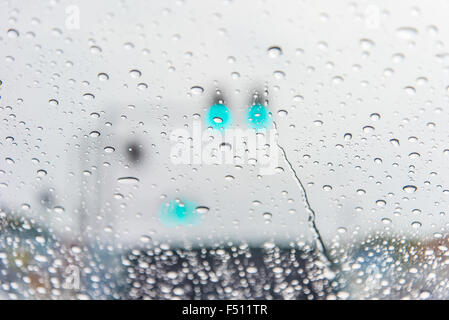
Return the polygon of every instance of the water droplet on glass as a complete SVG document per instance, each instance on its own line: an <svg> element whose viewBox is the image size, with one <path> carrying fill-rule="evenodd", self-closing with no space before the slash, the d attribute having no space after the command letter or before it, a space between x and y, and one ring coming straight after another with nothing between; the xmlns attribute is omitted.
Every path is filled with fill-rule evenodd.
<svg viewBox="0 0 449 320"><path fill-rule="evenodd" d="M282 55L282 50L281 48L276 46L273 46L268 49L268 54L270 58L276 58Z"/></svg>
<svg viewBox="0 0 449 320"><path fill-rule="evenodd" d="M117 182L121 184L135 184L139 182L139 179L135 177L121 177L117 179Z"/></svg>
<svg viewBox="0 0 449 320"><path fill-rule="evenodd" d="M385 207L386 205L386 201L382 200L377 200L376 203L377 206L381 207Z"/></svg>
<svg viewBox="0 0 449 320"><path fill-rule="evenodd" d="M99 73L98 75L98 79L101 81L105 81L109 80L109 75L105 73Z"/></svg>
<svg viewBox="0 0 449 320"><path fill-rule="evenodd" d="M196 208L196 211L201 214L205 214L209 212L210 209L208 207L202 206L200 206Z"/></svg>
<svg viewBox="0 0 449 320"><path fill-rule="evenodd" d="M274 78L280 80L284 79L285 77L285 73L282 71L275 71L273 74Z"/></svg>
<svg viewBox="0 0 449 320"><path fill-rule="evenodd" d="M202 87L198 86L192 86L190 90L193 95L201 95L204 91L204 89Z"/></svg>
<svg viewBox="0 0 449 320"><path fill-rule="evenodd" d="M416 192L417 188L416 186L412 185L407 185L403 187L403 190L408 193L412 193Z"/></svg>
<svg viewBox="0 0 449 320"><path fill-rule="evenodd" d="M413 38L417 35L418 31L415 28L411 27L401 27L396 30L396 34L399 38L407 40L409 40Z"/></svg>

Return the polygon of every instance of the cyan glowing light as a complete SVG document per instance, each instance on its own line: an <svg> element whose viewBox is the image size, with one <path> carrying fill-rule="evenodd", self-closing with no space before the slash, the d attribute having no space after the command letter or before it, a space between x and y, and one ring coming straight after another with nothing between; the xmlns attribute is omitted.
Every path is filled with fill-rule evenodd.
<svg viewBox="0 0 449 320"><path fill-rule="evenodd" d="M271 114L270 114L265 106L261 104L253 104L249 109L247 116L247 123L248 127L255 129L268 129L270 128L272 123Z"/></svg>
<svg viewBox="0 0 449 320"><path fill-rule="evenodd" d="M228 128L232 125L232 115L230 109L223 104L219 103L211 106L207 114L206 118L207 126L212 128L218 130L222 131Z"/></svg>
<svg viewBox="0 0 449 320"><path fill-rule="evenodd" d="M160 206L159 213L159 218L162 224L168 227L189 226L195 226L199 225L202 221L203 215L197 211L198 205L192 201L181 199L175 199L165 203Z"/></svg>

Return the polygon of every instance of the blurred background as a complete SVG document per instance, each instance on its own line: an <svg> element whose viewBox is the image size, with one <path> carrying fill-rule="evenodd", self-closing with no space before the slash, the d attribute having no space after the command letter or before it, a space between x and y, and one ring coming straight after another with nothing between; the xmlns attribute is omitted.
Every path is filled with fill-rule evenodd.
<svg viewBox="0 0 449 320"><path fill-rule="evenodd" d="M166 1L62 1L0 0L0 277L0 299L447 299L448 207L449 188L447 106L449 98L448 3L444 1L244 1L210 1L188 0ZM248 112L255 104L266 110L269 121L264 130L248 129ZM225 104L233 122L212 114L212 104ZM250 138L226 139L239 130L255 135L256 146ZM224 128L217 130L210 126L210 118ZM221 161L229 153L231 161Z"/></svg>

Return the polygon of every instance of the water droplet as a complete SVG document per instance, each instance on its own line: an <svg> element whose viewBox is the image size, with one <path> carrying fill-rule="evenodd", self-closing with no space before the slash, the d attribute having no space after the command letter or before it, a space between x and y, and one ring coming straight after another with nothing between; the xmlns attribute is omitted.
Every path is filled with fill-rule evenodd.
<svg viewBox="0 0 449 320"><path fill-rule="evenodd" d="M392 56L393 60L394 63L398 63L402 62L405 58L405 55L401 53L397 53Z"/></svg>
<svg viewBox="0 0 449 320"><path fill-rule="evenodd" d="M6 163L8 164L12 164L17 163L11 158L5 158Z"/></svg>
<svg viewBox="0 0 449 320"><path fill-rule="evenodd" d="M53 207L55 208L53 209L55 213L60 214L66 213L65 212L65 208L60 206L55 206L57 207Z"/></svg>
<svg viewBox="0 0 449 320"><path fill-rule="evenodd" d="M339 227L338 229L337 227L337 232L341 234L343 234L347 232L347 229L344 227Z"/></svg>
<svg viewBox="0 0 449 320"><path fill-rule="evenodd" d="M416 229L420 228L422 225L422 223L418 221L413 221L411 224L412 227Z"/></svg>
<svg viewBox="0 0 449 320"><path fill-rule="evenodd" d="M267 51L270 58L276 58L282 55L282 50L281 48L276 46L273 46L269 48L268 51Z"/></svg>
<svg viewBox="0 0 449 320"><path fill-rule="evenodd" d="M219 103L211 106L208 111L206 118L206 122L207 126L217 130L223 130L229 127L232 123L232 115L230 110L223 104Z"/></svg>
<svg viewBox="0 0 449 320"><path fill-rule="evenodd" d="M427 26L426 30L428 34L432 36L436 36L437 35L439 31L437 27L434 25L431 25Z"/></svg>
<svg viewBox="0 0 449 320"><path fill-rule="evenodd" d="M121 184L135 184L139 182L140 180L138 178L134 177L121 177L117 179L117 182Z"/></svg>
<svg viewBox="0 0 449 320"><path fill-rule="evenodd" d="M159 218L162 224L167 227L190 226L196 226L200 224L204 216L195 209L199 207L194 202L186 200L180 199L175 199L161 205L159 212Z"/></svg>
<svg viewBox="0 0 449 320"><path fill-rule="evenodd" d="M375 44L372 40L368 39L361 39L360 41L360 45L362 49L367 51L371 49L375 46Z"/></svg>
<svg viewBox="0 0 449 320"><path fill-rule="evenodd" d="M405 92L410 95L414 95L416 93L416 89L415 88L411 86L408 86L404 88Z"/></svg>
<svg viewBox="0 0 449 320"><path fill-rule="evenodd" d="M201 214L205 214L209 212L210 209L208 207L202 206L200 206L196 208L196 211Z"/></svg>
<svg viewBox="0 0 449 320"><path fill-rule="evenodd" d="M282 118L285 118L288 114L289 113L285 110L282 109L278 111L278 115Z"/></svg>
<svg viewBox="0 0 449 320"><path fill-rule="evenodd" d="M335 84L339 84L343 82L344 80L344 78L340 76L335 76L335 78L334 76L332 80Z"/></svg>
<svg viewBox="0 0 449 320"><path fill-rule="evenodd" d="M87 93L83 95L84 99L88 101L91 101L95 99L95 96L94 95L90 93Z"/></svg>
<svg viewBox="0 0 449 320"><path fill-rule="evenodd" d="M73 246L72 245L71 250L74 254L78 254L82 252L82 249L78 246Z"/></svg>
<svg viewBox="0 0 449 320"><path fill-rule="evenodd" d="M365 126L364 128L363 126L363 131L366 133L371 133L375 131L375 128L371 126Z"/></svg>
<svg viewBox="0 0 449 320"><path fill-rule="evenodd" d="M152 241L152 238L150 236L144 235L140 237L139 241L143 243L148 243Z"/></svg>
<svg viewBox="0 0 449 320"><path fill-rule="evenodd" d="M98 79L101 81L105 81L109 80L109 75L105 73L99 73L98 75Z"/></svg>
<svg viewBox="0 0 449 320"><path fill-rule="evenodd" d="M148 85L145 83L139 83L137 86L138 89L142 91L148 89Z"/></svg>
<svg viewBox="0 0 449 320"><path fill-rule="evenodd" d="M7 30L7 36L12 39L18 38L19 36L19 32L15 29L11 29Z"/></svg>
<svg viewBox="0 0 449 320"><path fill-rule="evenodd" d="M386 201L382 200L377 200L376 203L377 206L381 207L385 207L386 205Z"/></svg>
<svg viewBox="0 0 449 320"><path fill-rule="evenodd" d="M267 220L271 220L272 216L272 214L268 212L265 212L263 215L264 219Z"/></svg>
<svg viewBox="0 0 449 320"><path fill-rule="evenodd" d="M136 78L142 77L141 76L141 72L139 70L133 69L134 70L130 70L130 73L129 71L131 77Z"/></svg>
<svg viewBox="0 0 449 320"><path fill-rule="evenodd" d="M390 142L392 145L397 147L400 146L400 143L398 139L390 139Z"/></svg>
<svg viewBox="0 0 449 320"><path fill-rule="evenodd" d="M205 89L199 86L192 86L190 90L193 95L199 95L203 94L204 90Z"/></svg>
<svg viewBox="0 0 449 320"><path fill-rule="evenodd" d="M96 46L91 46L90 48L90 52L94 54L98 54L102 52L102 49L100 47Z"/></svg>
<svg viewBox="0 0 449 320"><path fill-rule="evenodd" d="M250 274L255 274L259 271L258 270L257 268L253 266L249 266L248 268L247 266L246 272Z"/></svg>
<svg viewBox="0 0 449 320"><path fill-rule="evenodd" d="M281 80L285 78L285 73L282 71L275 71L273 74L273 75L275 78L276 79Z"/></svg>
<svg viewBox="0 0 449 320"><path fill-rule="evenodd" d="M260 104L253 104L249 109L247 115L247 123L248 127L258 130L261 129L269 129L272 123L272 120L270 115L267 109L264 105Z"/></svg>
<svg viewBox="0 0 449 320"><path fill-rule="evenodd" d="M412 159L416 159L420 158L420 154L416 152L413 152L409 154L409 158Z"/></svg>
<svg viewBox="0 0 449 320"><path fill-rule="evenodd" d="M397 36L402 39L409 40L415 37L418 33L418 32L415 28L411 27L401 27L396 30L396 36Z"/></svg>
<svg viewBox="0 0 449 320"><path fill-rule="evenodd" d="M126 43L125 42L123 46L125 50L131 50L135 48L133 47L135 47L133 43L129 42Z"/></svg>

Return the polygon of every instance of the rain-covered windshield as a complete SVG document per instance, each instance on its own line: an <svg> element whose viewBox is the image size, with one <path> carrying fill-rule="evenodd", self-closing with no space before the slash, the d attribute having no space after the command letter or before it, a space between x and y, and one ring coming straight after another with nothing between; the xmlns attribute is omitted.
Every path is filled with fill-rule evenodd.
<svg viewBox="0 0 449 320"><path fill-rule="evenodd" d="M229 0L195 1L56 0L34 1L3 0L0 9L0 298L11 299L440 299L448 298L447 263L448 250L449 144L447 103L449 99L448 3L443 1L236 1Z"/></svg>

